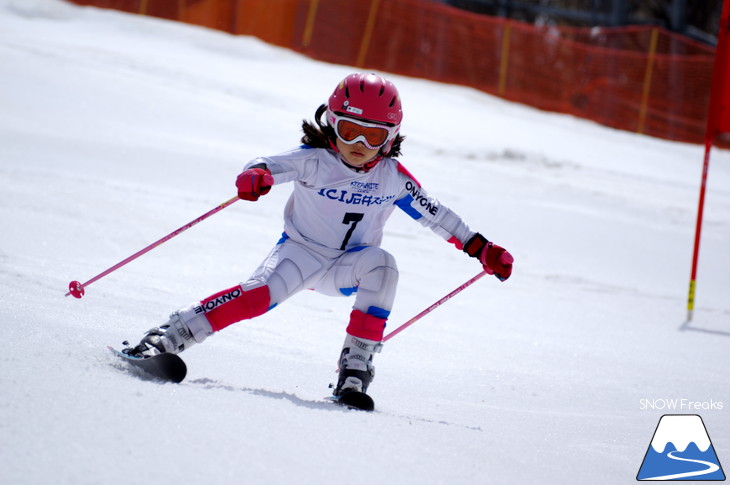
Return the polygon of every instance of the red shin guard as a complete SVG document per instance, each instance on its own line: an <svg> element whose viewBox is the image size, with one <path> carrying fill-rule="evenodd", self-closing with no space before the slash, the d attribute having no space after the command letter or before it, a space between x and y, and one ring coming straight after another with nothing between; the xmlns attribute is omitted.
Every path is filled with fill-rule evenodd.
<svg viewBox="0 0 730 485"><path fill-rule="evenodd" d="M266 312L269 308L270 300L269 289L266 285L248 290L244 290L240 285L215 294L202 301L200 307L196 308L196 313L204 312L214 332L218 331L236 322L258 316Z"/></svg>
<svg viewBox="0 0 730 485"><path fill-rule="evenodd" d="M359 310L352 310L350 317L350 322L346 330L348 334L355 337L379 342L383 340L383 336L386 323L386 319L380 318L364 313Z"/></svg>

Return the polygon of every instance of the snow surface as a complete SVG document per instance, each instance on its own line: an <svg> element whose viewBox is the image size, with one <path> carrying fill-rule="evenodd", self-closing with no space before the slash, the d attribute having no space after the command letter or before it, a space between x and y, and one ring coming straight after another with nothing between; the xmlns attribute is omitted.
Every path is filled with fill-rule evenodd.
<svg viewBox="0 0 730 485"><path fill-rule="evenodd" d="M2 349L0 353L0 484L277 484L632 483L662 413L701 413L721 462L730 463L730 257L730 152L713 149L694 322L683 325L703 147L662 141L508 103L467 88L395 76L404 104L405 164L427 188L489 238L507 247L516 256L515 273L506 284L486 277L390 341L377 359L377 375L371 389L378 411L366 414L344 410L322 400L329 392L351 302L305 292L258 319L235 325L184 353L190 376L180 386L130 378L106 349L164 321L170 312L247 278L279 237L289 186L278 187L256 204L241 201L91 286L82 300L63 298L70 280L84 281L235 195L234 181L246 160L298 146L300 125L353 68L317 62L259 41L161 20L68 5L55 0L0 0L0 242ZM390 221L383 244L399 261L401 280L391 330L477 273L478 265L399 212ZM690 409L666 409L669 398L698 404Z"/></svg>

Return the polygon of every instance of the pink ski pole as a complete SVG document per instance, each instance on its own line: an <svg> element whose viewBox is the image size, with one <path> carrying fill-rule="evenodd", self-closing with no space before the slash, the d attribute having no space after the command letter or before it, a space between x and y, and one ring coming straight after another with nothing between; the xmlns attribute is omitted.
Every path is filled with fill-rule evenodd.
<svg viewBox="0 0 730 485"><path fill-rule="evenodd" d="M482 271L433 304L397 328L384 337L383 342L386 342L393 337L413 324L424 316L432 311L471 285L482 277L488 273Z"/></svg>
<svg viewBox="0 0 730 485"><path fill-rule="evenodd" d="M166 242L214 214L229 206L238 200L238 196L236 196L218 206L192 221L188 223L164 237L141 250L94 277L82 284L78 281L71 281L69 284L69 292L65 294L66 297L71 295L79 299L83 297L87 286L107 275L146 253Z"/></svg>

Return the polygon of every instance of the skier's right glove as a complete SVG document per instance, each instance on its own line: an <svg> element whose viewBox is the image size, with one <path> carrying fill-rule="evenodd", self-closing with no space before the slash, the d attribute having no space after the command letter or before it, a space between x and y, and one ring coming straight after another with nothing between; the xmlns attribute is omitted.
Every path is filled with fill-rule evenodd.
<svg viewBox="0 0 730 485"><path fill-rule="evenodd" d="M513 256L503 248L488 241L485 237L477 232L464 246L464 251L470 256L476 258L482 263L484 270L487 274L494 275L501 281L505 281L510 277L514 260Z"/></svg>
<svg viewBox="0 0 730 485"><path fill-rule="evenodd" d="M252 167L239 174L236 181L236 185L238 192L238 198L255 202L260 196L268 193L274 183L274 179L271 173L265 165L262 164Z"/></svg>

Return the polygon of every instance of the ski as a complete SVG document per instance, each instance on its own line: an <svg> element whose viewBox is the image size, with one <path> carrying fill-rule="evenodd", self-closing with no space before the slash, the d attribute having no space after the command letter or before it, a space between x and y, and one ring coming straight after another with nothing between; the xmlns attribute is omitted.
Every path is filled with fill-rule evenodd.
<svg viewBox="0 0 730 485"><path fill-rule="evenodd" d="M131 370L142 371L143 375L164 381L178 383L184 380L187 372L187 368L184 362L177 354L165 353L149 357L137 357L127 354L109 346L109 350L127 364Z"/></svg>
<svg viewBox="0 0 730 485"><path fill-rule="evenodd" d="M349 391L351 392L346 392L340 396L329 396L327 399L339 405L352 409L366 411L374 411L374 401L368 394L356 391Z"/></svg>

